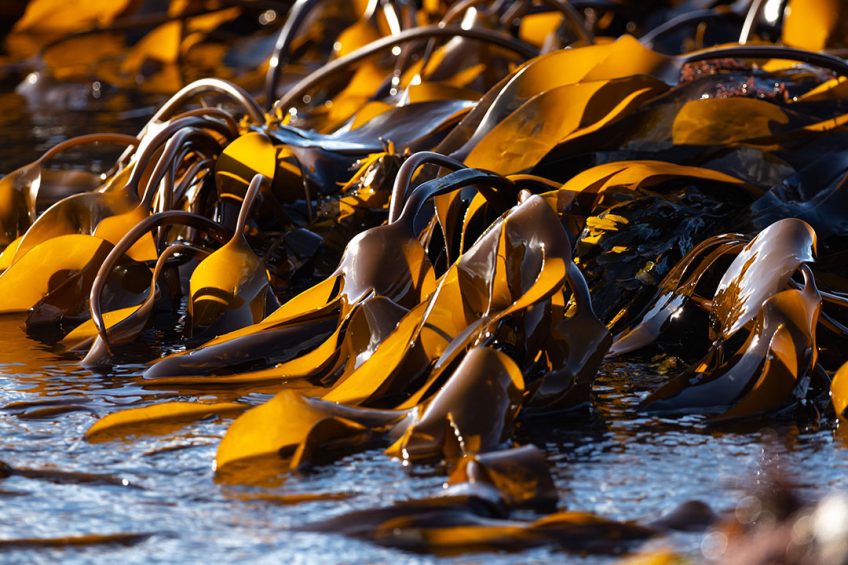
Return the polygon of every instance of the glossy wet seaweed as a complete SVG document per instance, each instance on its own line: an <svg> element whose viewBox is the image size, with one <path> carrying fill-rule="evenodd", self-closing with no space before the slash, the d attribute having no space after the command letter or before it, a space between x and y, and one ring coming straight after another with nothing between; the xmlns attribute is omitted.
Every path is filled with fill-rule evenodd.
<svg viewBox="0 0 848 565"><path fill-rule="evenodd" d="M845 380L837 345L845 336L841 209L844 173L837 160L824 170L810 168L803 155L838 147L841 134L841 82L847 66L836 56L768 46L721 48L673 57L649 51L630 37L534 57L533 45L492 32L423 26L374 41L389 12L374 12L353 23L334 50L336 59L287 90L268 116L239 86L216 80L199 81L177 94L134 139L117 136L103 139L139 146L122 154L100 192L78 194L71 175L52 172L61 186L25 184L38 162L14 176L15 215L5 211L4 305L11 344L23 341L15 326L50 344L81 323L65 340L24 362L28 372L10 374L5 422L18 435L63 422L89 443L74 443L67 460L97 454L107 466L122 454L141 466L198 465L216 443L214 472L197 497L185 499L160 482L159 470L124 479L120 470L55 469L13 454L0 470L10 489L1 491L21 511L49 485L143 493L156 506L179 508L218 502L257 504L261 512L283 512L285 542L270 543L271 553L321 534L339 534L426 556L501 550L540 560L554 547L572 554L617 555L670 536L684 552L697 552L697 535L669 532L709 527L716 514L694 501L667 516L650 504L622 512L608 479L594 481L604 496L586 504L569 486L592 461L559 458L585 450L629 478L629 466L608 456L666 444L735 458L722 442L777 450L787 460L833 456L841 440ZM380 67L366 57L397 44L403 61L411 40L446 36L505 49L484 57L489 74L455 89L437 81L457 71L455 45L428 51L403 97L372 103L363 98ZM16 550L123 546L136 557L152 542L186 551L185 531L148 528L119 531L47 532L41 539L20 533L3 543ZM394 488L357 489L343 474L347 464L388 477L404 468L409 475ZM210 90L229 100L236 109L199 108L176 114L190 96ZM317 89L339 69L355 69L351 85L341 91ZM709 501L730 511L737 484L715 485ZM745 61L770 57L818 67L805 73L780 64L751 68ZM36 219L39 200L22 198L38 185L53 203ZM842 485L830 478L800 486L805 495ZM385 555L373 546L350 545L364 562ZM334 102L321 108L300 95L316 90ZM493 25L500 13L480 10L474 25ZM73 368L74 352L94 345L80 364L99 372ZM748 89L733 90L745 71L758 77ZM270 547L246 534L247 546L266 556ZM576 71L554 77L544 69L577 64ZM663 486L639 475L627 488ZM275 93L279 77L276 59L267 86ZM745 233L723 235L731 217ZM785 40L807 48L788 26ZM690 479L697 456L679 468ZM403 500L419 482L428 492ZM96 446L120 446L106 457ZM227 111L248 114L238 125ZM308 509L326 502L329 514ZM776 445L799 435L799 445ZM422 136L422 119L435 128ZM763 92L772 79L777 95ZM623 280L627 291L609 293ZM507 9L502 18L526 15Z"/></svg>

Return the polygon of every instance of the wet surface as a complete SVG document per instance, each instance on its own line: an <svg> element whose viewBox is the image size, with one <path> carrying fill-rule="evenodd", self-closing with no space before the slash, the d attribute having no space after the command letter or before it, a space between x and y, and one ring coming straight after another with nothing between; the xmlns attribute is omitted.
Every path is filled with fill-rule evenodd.
<svg viewBox="0 0 848 565"><path fill-rule="evenodd" d="M122 534L134 535L67 547L0 547L0 562L119 561L124 563L233 561L313 563L433 562L435 557L405 553L334 535L290 531L295 526L404 499L432 495L443 486L445 475L417 467L414 475L376 449L347 457L334 464L255 486L232 486L215 482L212 466L217 444L230 420L212 418L159 436L91 444L82 437L96 419L121 407L142 406L165 400L232 401L224 396L187 397L141 387L137 380L145 367L139 364L119 364L106 374L79 368L76 358L62 357L24 335L24 317L0 317L0 459L21 472L0 480L0 540ZM666 380L653 364L605 364L594 387L596 414L522 426L517 437L545 449L560 496L560 508L592 512L614 519L649 521L687 500L702 499L719 512L732 509L747 487L764 477L767 469L779 469L796 482L802 495L812 498L848 486L848 453L829 424L820 429L762 421L709 430L698 416L668 419L639 415L634 409L649 391ZM54 112L27 107L22 99L4 94L0 98L0 170L6 172L31 161L56 142L70 136L97 131L135 133L155 107L116 100L99 101L96 112ZM520 553L472 554L452 559L461 563L518 563L560 561L597 562L612 558L580 557L539 549ZM650 544L667 544L699 557L703 534L677 534ZM99 171L116 150L109 148L101 161L69 151L57 164ZM158 337L148 332L142 340L155 349ZM268 397L254 392L246 399L257 404Z"/></svg>

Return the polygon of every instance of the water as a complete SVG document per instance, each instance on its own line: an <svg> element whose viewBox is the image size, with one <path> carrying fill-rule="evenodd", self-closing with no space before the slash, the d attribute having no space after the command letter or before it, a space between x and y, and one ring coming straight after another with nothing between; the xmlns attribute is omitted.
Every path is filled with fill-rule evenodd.
<svg viewBox="0 0 848 565"><path fill-rule="evenodd" d="M95 534L134 533L151 535L137 544L68 549L1 550L0 563L52 562L195 563L230 561L309 563L435 562L435 557L401 552L338 536L294 532L289 528L342 513L436 493L445 479L436 473L409 474L377 449L353 455L304 475L292 475L262 486L236 486L216 483L211 469L217 443L228 423L217 419L200 422L161 436L91 445L81 438L95 419L122 407L146 405L167 397L191 401L172 392L143 389L136 380L143 367L138 364L118 365L105 375L81 369L75 362L24 336L22 316L0 319L0 459L16 467L111 474L126 481L127 485L57 484L48 480L15 476L0 481L0 540ZM704 499L716 510L731 510L747 489L775 470L795 480L803 497L816 498L829 491L848 488L848 452L832 427L804 429L792 424L755 423L717 431L706 429L697 417L667 420L637 414L633 406L662 379L651 367L634 364L607 364L595 386L597 414L594 418L562 419L560 425L520 429L519 439L535 443L546 450L564 509L587 511L616 519L651 520L685 500ZM69 136L96 131L136 132L155 107L116 99L98 104L97 111L55 112L30 108L18 96L0 95L0 170L8 171L34 159L51 145ZM613 558L571 556L543 548L520 553L473 554L449 559L459 563L600 562ZM678 534L649 544L671 546L697 558L704 534ZM109 148L93 161L79 153L67 153L58 163L83 168L105 168L117 152ZM342 494L344 498L283 505L266 496L300 494ZM231 400L224 392L214 398Z"/></svg>

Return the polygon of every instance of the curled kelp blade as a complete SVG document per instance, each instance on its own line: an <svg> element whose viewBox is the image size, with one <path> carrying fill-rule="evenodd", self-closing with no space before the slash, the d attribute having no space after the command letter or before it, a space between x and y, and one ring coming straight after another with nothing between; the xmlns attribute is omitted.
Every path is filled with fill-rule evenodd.
<svg viewBox="0 0 848 565"><path fill-rule="evenodd" d="M331 429L316 429L317 436L339 440L345 436L344 430L352 431L349 437L354 437L363 429L384 431L406 417L406 412L357 408L306 397L290 390L284 390L267 402L248 411L233 422L222 439L216 455L216 468L219 473L226 473L228 467L237 467L242 464L247 466L251 460L270 457L290 456L309 438L316 426L327 426L321 423L336 420Z"/></svg>
<svg viewBox="0 0 848 565"><path fill-rule="evenodd" d="M820 119L801 104L790 103L784 104L774 99L756 99L742 91L736 96L728 97L727 88L736 83L717 71L689 84L670 91L643 107L592 134L564 142L543 160L559 166L577 166L574 154L595 153L599 162L632 158L665 159L687 164L707 165L735 175L761 187L769 186L781 181L790 169L787 164L797 160L797 151L781 151L781 147L795 146ZM831 110L827 122L834 126L840 113ZM559 159L572 162L563 165Z"/></svg>
<svg viewBox="0 0 848 565"><path fill-rule="evenodd" d="M530 386L530 401L524 412L551 412L573 408L588 401L589 391L600 361L609 346L609 332L593 313L591 297L580 270L572 262L568 238L561 223L555 220L550 200L525 194L521 198L523 211L515 210L507 219L497 253L507 258L496 260L498 268L492 273L475 272L474 263L485 265L481 251L491 245L496 232L491 227L459 262L469 261L468 271L471 279L489 280L490 309L468 325L445 349L433 367L424 386L411 396L404 406L431 393L428 389L468 346L483 336L496 335L499 322L513 316L523 340L511 345L526 365L531 358L546 360L543 376ZM436 325L440 315L435 304L422 325ZM565 281L574 305L566 316L563 299ZM467 307L474 309L473 295L466 287ZM522 322L523 312L533 310L537 311ZM522 259L522 263L512 263L513 253ZM510 294L514 297L512 304L507 306Z"/></svg>
<svg viewBox="0 0 848 565"><path fill-rule="evenodd" d="M329 283L306 291L277 310L280 315L278 319L264 321L218 337L203 345L184 353L173 354L154 363L144 374L147 379L170 377L213 375L229 375L239 371L264 369L291 361L311 351L330 338L338 327L340 312L340 301L335 290L335 279L330 279ZM271 378L280 379L282 373L277 373Z"/></svg>
<svg viewBox="0 0 848 565"><path fill-rule="evenodd" d="M617 79L633 75L648 74L664 65L667 59L641 46L639 42L630 36L624 36L613 43L584 47L579 49L559 50L533 59L524 64L488 92L469 115L448 137L437 151L453 154L463 160L478 142L511 114L534 97L556 88L586 81L601 81ZM615 61L615 64L603 64L608 61Z"/></svg>
<svg viewBox="0 0 848 565"><path fill-rule="evenodd" d="M570 259L570 244L560 221L542 198L532 195L495 222L490 228L440 279L436 289L428 299L415 307L399 322L397 328L374 351L370 358L348 375L343 375L325 398L347 403L374 402L387 395L400 401L410 396L409 384L421 378L421 388L411 396L420 400L427 394L438 375L489 329L494 329L500 320L519 314L537 302L544 301L559 289L565 276L565 262ZM431 364L445 354L449 359L433 372Z"/></svg>
<svg viewBox="0 0 848 565"><path fill-rule="evenodd" d="M143 407L125 409L106 415L93 424L85 433L86 440L93 443L101 442L132 435L137 436L172 432L176 427L213 416L226 416L238 414L249 408L247 404L231 402L207 403L174 401L161 403Z"/></svg>
<svg viewBox="0 0 848 565"><path fill-rule="evenodd" d="M386 451L388 455L400 458L406 462L439 459L453 461L465 455L494 450L503 442L510 432L511 422L517 413L525 382L518 366L505 354L489 348L475 348L468 352L446 383L425 405L418 408L416 421L409 427L401 438Z"/></svg>
<svg viewBox="0 0 848 565"><path fill-rule="evenodd" d="M801 220L789 218L776 222L761 232L741 251L720 280L712 302L711 335L713 339L726 339L750 322L754 318L766 299L784 287L801 264L814 261L816 235L811 226Z"/></svg>
<svg viewBox="0 0 848 565"><path fill-rule="evenodd" d="M633 190L654 185L674 179L688 179L709 181L744 187L745 182L728 174L708 168L689 166L654 160L629 160L610 162L590 168L574 176L562 186L563 190L580 192L601 193L612 188L625 188Z"/></svg>
<svg viewBox="0 0 848 565"><path fill-rule="evenodd" d="M507 321L515 314L520 328L524 312L534 308L546 309L549 301L553 303L558 292L562 292L567 267L562 259L546 257L541 271L528 289L509 307L473 321L446 345L432 366L425 380L399 407L404 408L413 407L437 392L439 383L450 373L454 364L460 360L468 348L478 344L487 344L494 339L501 321ZM351 379L351 383L343 383L327 395L331 398L337 398L342 394L353 394L358 389L347 386L351 384L373 388L374 383L360 382ZM519 351L523 348L530 351L520 351L525 361L541 345L531 338L525 337L525 344L513 344ZM548 320L543 316L542 321L533 318L528 326L540 334L542 343L547 336L545 324ZM429 335L429 340L420 342L429 348L440 347L444 345ZM423 323L412 320L413 335L417 325L420 329L431 322L426 318ZM406 334L397 331L390 336L391 340L404 339ZM374 394L381 389L376 389L370 393L375 399L380 398ZM386 344L386 350L391 354L392 349ZM353 396L358 403L362 401L359 397ZM532 343L535 345L532 349L527 346ZM439 318L433 315L434 322ZM594 350L586 350L591 354Z"/></svg>
<svg viewBox="0 0 848 565"><path fill-rule="evenodd" d="M667 87L664 83L650 77L637 75L612 81L593 81L557 87L539 94L529 100L496 125L479 140L468 153L464 160L468 166L490 169L504 174L520 172L532 168L553 148L571 138L590 133L640 107L649 100L664 92Z"/></svg>
<svg viewBox="0 0 848 565"><path fill-rule="evenodd" d="M11 263L16 263L38 245L57 237L73 234L84 234L93 235L95 228L101 219L117 214L123 214L135 209L136 203L128 200L121 194L90 192L71 196L56 203L38 217L22 237Z"/></svg>
<svg viewBox="0 0 848 565"><path fill-rule="evenodd" d="M801 267L805 282L804 289L784 291L767 300L764 306L764 318L783 318L783 325L770 339L769 352L763 364L761 375L749 390L736 403L732 408L714 420L721 421L774 411L805 398L817 360L816 328L821 309L822 299L816 288L811 270L805 265ZM769 335L765 325L772 320L763 321L764 328L761 340Z"/></svg>
<svg viewBox="0 0 848 565"><path fill-rule="evenodd" d="M50 288L28 313L26 321L26 328L29 335L48 342L55 342L70 328L89 318L89 302L90 290L97 279L99 257L78 271L61 273L53 279ZM103 305L108 310L120 309L138 304L143 301L151 270L146 264L137 262L125 256L116 263L116 268L104 282ZM49 241L40 245L50 247ZM115 251L113 246L107 253Z"/></svg>
<svg viewBox="0 0 848 565"><path fill-rule="evenodd" d="M610 332L595 314L590 293L583 275L574 263L568 262L566 266L566 275L569 287L572 291L573 308L554 326L545 348L549 363L549 370L534 389L527 407L527 414L542 415L583 406L590 402L591 387L602 360L609 350L612 340Z"/></svg>
<svg viewBox="0 0 848 565"><path fill-rule="evenodd" d="M146 386L159 388L202 387L206 386L237 387L263 384L278 388L296 381L322 382L340 371L345 372L352 370L360 365L371 356L376 348L394 329L407 310L386 297L372 295L358 303L342 317L336 307L328 311L325 327L329 325L333 316L337 320L335 330L328 335L322 330L307 339L297 340L298 334L293 331L306 322L303 318L271 329L263 336L254 335L250 340L240 339L231 343L222 342L223 346L210 345L188 355L187 362L202 362L202 358L209 354L214 355L240 341L245 347L253 347L255 343L273 343L274 348L286 347L287 357L270 366L232 372L225 367L217 370L218 375L190 374L179 376L158 376ZM295 338L294 342L289 341L290 336ZM265 352L266 360L271 355ZM203 373L203 368L196 372Z"/></svg>
<svg viewBox="0 0 848 565"><path fill-rule="evenodd" d="M610 355L619 355L628 353L649 345L668 329L671 323L681 316L701 280L714 264L726 255L740 251L745 244L744 238L738 235L724 234L707 239L695 246L666 276L660 284L658 292L635 323L625 329L617 335L610 349Z"/></svg>
<svg viewBox="0 0 848 565"><path fill-rule="evenodd" d="M717 366L710 366L709 357L692 371L686 371L648 397L642 406L655 410L693 410L718 414L717 421L749 416L778 410L804 397L815 365L817 356L815 330L821 306L821 297L816 289L811 270L805 265L800 268L805 282L802 290L790 289L779 292L766 299L757 315L756 323L739 351Z"/></svg>

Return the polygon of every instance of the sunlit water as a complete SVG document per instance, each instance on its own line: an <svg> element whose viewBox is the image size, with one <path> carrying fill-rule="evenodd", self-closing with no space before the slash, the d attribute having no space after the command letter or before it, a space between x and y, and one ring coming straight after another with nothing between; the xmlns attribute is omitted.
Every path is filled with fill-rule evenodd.
<svg viewBox="0 0 848 565"><path fill-rule="evenodd" d="M437 493L445 478L434 471L409 474L378 450L357 454L304 475L289 476L267 486L239 487L216 483L211 469L217 443L228 423L217 419L194 424L166 435L123 442L87 443L82 435L97 418L122 407L148 404L163 398L192 399L138 386L141 365L120 365L107 374L92 373L25 336L22 317L0 318L0 459L16 467L112 474L126 481L126 486L63 484L15 476L0 481L0 540L119 533L151 534L141 543L72 549L0 550L0 561L14 563L68 561L137 563L206 563L228 561L315 563L433 562L434 557L396 551L339 536L293 532L292 527L343 513ZM632 364L606 366L596 384L597 415L520 429L519 439L536 443L546 451L560 494L560 508L588 511L616 519L651 520L685 500L702 499L719 511L732 509L744 492L770 469L782 471L799 485L801 494L813 498L848 485L848 453L832 429L800 429L794 425L749 424L742 428L707 431L697 418L663 419L640 416L633 408L645 392L664 379L647 368ZM97 131L135 132L152 112L152 106L137 105L129 112L117 103L101 106L98 112L57 112L29 109L21 99L8 94L0 97L0 170L5 172L32 160L52 144L72 135ZM545 548L519 553L473 554L451 559L461 563L596 562L613 559L568 555ZM288 505L248 499L252 494L345 493L351 498ZM651 542L651 546L670 545L697 558L703 534L682 534ZM108 151L100 163L71 152L61 160L65 165L96 169L108 164Z"/></svg>

